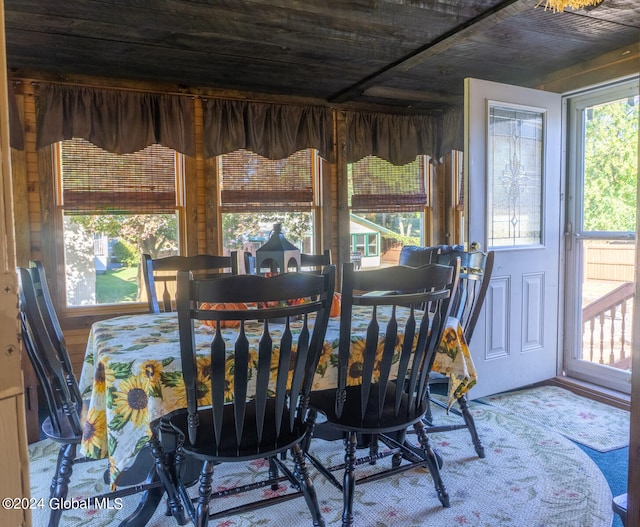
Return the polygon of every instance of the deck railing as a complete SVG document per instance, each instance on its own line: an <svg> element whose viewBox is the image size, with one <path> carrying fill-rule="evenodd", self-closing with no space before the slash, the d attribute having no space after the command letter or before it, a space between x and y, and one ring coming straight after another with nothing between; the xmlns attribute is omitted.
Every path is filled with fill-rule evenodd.
<svg viewBox="0 0 640 527"><path fill-rule="evenodd" d="M622 284L610 292L592 302L583 308L582 315L583 331L583 359L613 366L621 364L627 357L627 351L625 347L627 343L627 315L629 311L629 302L633 299L635 286L631 281Z"/></svg>

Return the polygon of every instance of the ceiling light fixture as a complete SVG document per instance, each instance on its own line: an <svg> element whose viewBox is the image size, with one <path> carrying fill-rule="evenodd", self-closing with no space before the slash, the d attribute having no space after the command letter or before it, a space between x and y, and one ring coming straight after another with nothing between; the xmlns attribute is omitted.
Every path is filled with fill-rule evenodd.
<svg viewBox="0 0 640 527"><path fill-rule="evenodd" d="M592 9L602 4L604 0L539 0L535 7L538 7L544 5L545 10L550 9L555 12L562 12L568 7L574 9Z"/></svg>

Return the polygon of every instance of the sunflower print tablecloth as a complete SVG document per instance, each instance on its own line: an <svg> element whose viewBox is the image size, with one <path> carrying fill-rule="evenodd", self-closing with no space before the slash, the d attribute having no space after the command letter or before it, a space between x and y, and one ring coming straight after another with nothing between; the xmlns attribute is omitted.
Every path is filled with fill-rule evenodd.
<svg viewBox="0 0 640 527"><path fill-rule="evenodd" d="M150 423L173 410L186 407L186 395L181 368L177 315L172 313L123 316L95 323L90 333L79 384L84 399L89 401L81 448L86 456L92 458L109 457L111 480L114 481L122 470L130 465L151 436ZM476 383L476 372L460 327L456 319L450 318L434 362L434 370L449 375L449 406ZM313 390L335 387L337 383L337 356L339 337L339 317L330 319L323 349L314 380ZM210 378L211 363L207 353L213 330L196 322L196 344L202 355L198 354L199 402L203 405L211 404L208 382ZM353 337L350 367L358 368L363 343ZM233 393L233 356L230 352L226 362L229 400ZM355 308L353 325L355 334L361 328L364 335L369 319L363 316L359 318ZM236 334L233 330L225 330L222 335L231 343ZM260 325L256 324L256 343L259 336ZM274 353L272 360L275 372L277 357ZM383 322L384 314L380 314L379 321ZM245 330L250 334L250 323ZM295 332L295 321L291 328Z"/></svg>

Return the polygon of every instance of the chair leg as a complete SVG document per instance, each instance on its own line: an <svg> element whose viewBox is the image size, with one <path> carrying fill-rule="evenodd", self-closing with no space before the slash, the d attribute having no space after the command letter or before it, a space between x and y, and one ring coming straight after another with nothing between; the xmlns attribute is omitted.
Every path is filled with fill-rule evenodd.
<svg viewBox="0 0 640 527"><path fill-rule="evenodd" d="M379 435L375 434L370 437L369 450L369 454L371 458L369 462L370 465L375 465L376 463L377 456L379 452L379 443L378 436Z"/></svg>
<svg viewBox="0 0 640 527"><path fill-rule="evenodd" d="M214 469L214 463L211 461L205 461L202 467L200 478L200 483L196 508L195 527L207 527L209 518L209 505L212 493L212 481Z"/></svg>
<svg viewBox="0 0 640 527"><path fill-rule="evenodd" d="M301 445L303 452L307 453L309 450L311 440L315 429L317 416L317 411L309 408L306 419L307 428L307 432L302 440Z"/></svg>
<svg viewBox="0 0 640 527"><path fill-rule="evenodd" d="M470 433L474 447L477 453L480 458L485 458L485 451L478 434L476 429L475 422L471 413L469 410L466 399L463 395L458 399L458 403L464 420Z"/></svg>
<svg viewBox="0 0 640 527"><path fill-rule="evenodd" d="M59 454L55 474L52 480L50 491L50 497L56 500L59 506L51 508L49 523L49 527L57 527L59 523L63 511L62 504L68 493L69 484L73 469L73 465L76 455L76 451L77 445L74 443L62 445Z"/></svg>
<svg viewBox="0 0 640 527"><path fill-rule="evenodd" d="M60 447L57 458L56 467L52 481L50 486L50 490L49 499L54 497L57 484L57 480L58 474L60 470L60 466L66 450L66 444Z"/></svg>
<svg viewBox="0 0 640 527"><path fill-rule="evenodd" d="M347 433L345 440L345 455L344 460L345 464L343 486L343 504L342 527L349 527L353 525L354 518L353 515L353 503L355 491L355 468L357 441L357 433L351 431Z"/></svg>
<svg viewBox="0 0 640 527"><path fill-rule="evenodd" d="M424 450L429 471L432 477L438 497L444 507L449 507L450 505L449 497L443 482L441 478L437 458L431 446L422 421L418 421L414 426L420 446Z"/></svg>
<svg viewBox="0 0 640 527"><path fill-rule="evenodd" d="M433 423L433 418L431 406L431 400L430 387L427 383L427 391L425 399L426 407L425 419L427 420L429 424Z"/></svg>
<svg viewBox="0 0 640 527"><path fill-rule="evenodd" d="M279 472L277 464L274 458L272 457L268 459L269 467L269 478L274 480L278 478ZM276 491L278 490L278 483L275 483L271 485L271 490Z"/></svg>
<svg viewBox="0 0 640 527"><path fill-rule="evenodd" d="M308 473L304 458L304 454L300 446L297 444L291 448L295 467L294 474L299 485L312 516L313 525L316 527L324 527L325 523L321 515L316 493Z"/></svg>

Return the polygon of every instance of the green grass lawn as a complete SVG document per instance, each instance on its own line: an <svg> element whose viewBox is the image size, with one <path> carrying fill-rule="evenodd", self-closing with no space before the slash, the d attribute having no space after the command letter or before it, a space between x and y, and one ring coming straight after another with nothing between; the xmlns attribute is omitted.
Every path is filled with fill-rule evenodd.
<svg viewBox="0 0 640 527"><path fill-rule="evenodd" d="M137 300L138 294L138 268L137 267L126 267L115 270L109 270L104 274L100 274L96 276L96 299L98 304L102 304L124 302L132 302Z"/></svg>

